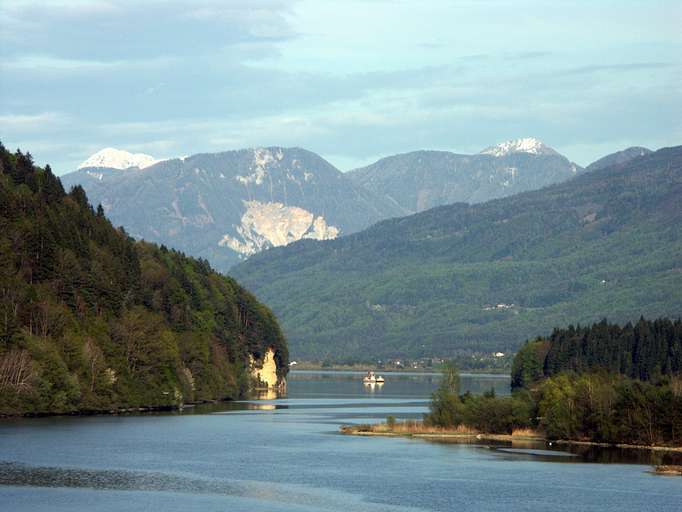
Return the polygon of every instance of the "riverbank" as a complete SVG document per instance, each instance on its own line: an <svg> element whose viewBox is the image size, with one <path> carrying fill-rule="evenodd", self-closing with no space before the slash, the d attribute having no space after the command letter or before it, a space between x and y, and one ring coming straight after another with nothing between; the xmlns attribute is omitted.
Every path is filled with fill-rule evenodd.
<svg viewBox="0 0 682 512"><path fill-rule="evenodd" d="M581 446L579 445L602 447L628 449L634 449L654 451L669 452L682 453L682 446L669 446L647 445L640 445L620 443L610 444L612 443L604 443L576 440L567 440L560 439L551 441L560 445L572 445Z"/></svg>
<svg viewBox="0 0 682 512"><path fill-rule="evenodd" d="M177 404L150 406L126 407L103 409L85 409L69 411L47 412L34 412L10 414L5 413L0 415L0 419L53 417L56 416L89 416L112 415L124 415L180 411L200 405L220 402L222 400L207 400L203 401L181 404Z"/></svg>
<svg viewBox="0 0 682 512"><path fill-rule="evenodd" d="M437 440L439 439L454 442L472 443L477 441L502 442L541 442L565 445L588 446L665 452L682 453L682 446L656 446L624 444L619 443L614 444L577 440L555 440L547 438L543 433L530 429L521 429L515 430L510 434L496 434L481 432L462 425L454 428L447 428L428 426L420 421L408 421L391 424L387 423L352 425L345 425L340 428L341 433L348 435L369 436L405 437ZM664 466L670 468L680 468L680 466Z"/></svg>

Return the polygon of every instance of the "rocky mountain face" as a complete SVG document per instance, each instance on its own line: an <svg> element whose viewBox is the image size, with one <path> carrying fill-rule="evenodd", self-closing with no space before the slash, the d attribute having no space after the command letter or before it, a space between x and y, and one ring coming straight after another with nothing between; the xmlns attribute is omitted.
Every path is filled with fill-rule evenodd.
<svg viewBox="0 0 682 512"><path fill-rule="evenodd" d="M358 185L401 208L407 214L423 211L433 207L457 202L478 203L542 187L570 179L584 170L537 139L526 138L509 141L487 148L477 155L464 155L441 151L419 151L387 157L369 166L351 171L347 174Z"/></svg>
<svg viewBox="0 0 682 512"><path fill-rule="evenodd" d="M358 233L324 242L306 240L259 254L232 269L231 273L273 308L291 342L291 350L296 358L367 361L396 357L457 356L467 351L506 352L516 350L526 339L550 333L554 327L572 322L584 325L604 318L623 323L645 316L679 316L682 296L682 146L665 149L579 175L572 180L525 193L473 205L459 203L439 207L407 217L386 220ZM525 159L535 156L522 153L499 157Z"/></svg>
<svg viewBox="0 0 682 512"><path fill-rule="evenodd" d="M259 251L307 238L323 240L358 231L384 218L401 215L402 209L354 184L349 178L316 154L297 148L270 147L199 155L156 162L150 155L135 155L108 148L89 158L74 172L61 177L65 187L82 184L92 204L102 204L105 212L115 225L122 225L132 236L164 244L195 256L206 258L217 268L224 271L237 262Z"/></svg>
<svg viewBox="0 0 682 512"><path fill-rule="evenodd" d="M586 167L586 170L591 171L610 166L611 165L625 164L635 158L643 156L652 153L652 151L644 147L635 146L627 148L624 150L613 153L603 157L597 160Z"/></svg>

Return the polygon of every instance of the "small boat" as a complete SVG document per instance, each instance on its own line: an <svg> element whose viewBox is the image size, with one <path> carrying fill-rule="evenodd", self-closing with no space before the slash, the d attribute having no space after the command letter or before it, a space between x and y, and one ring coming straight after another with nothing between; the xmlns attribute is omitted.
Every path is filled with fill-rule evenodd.
<svg viewBox="0 0 682 512"><path fill-rule="evenodd" d="M366 375L366 376L363 377L363 383L371 385L376 384L383 384L385 379L381 376L375 376L375 373L372 371L368 371Z"/></svg>

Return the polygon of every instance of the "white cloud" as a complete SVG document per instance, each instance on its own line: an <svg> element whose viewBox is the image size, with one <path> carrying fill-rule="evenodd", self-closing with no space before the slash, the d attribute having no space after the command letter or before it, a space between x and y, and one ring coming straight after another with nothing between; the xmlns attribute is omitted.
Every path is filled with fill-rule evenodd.
<svg viewBox="0 0 682 512"><path fill-rule="evenodd" d="M13 133L11 134L39 131L68 123L71 117L67 114L56 112L43 112L36 114L0 114L0 128L6 133Z"/></svg>
<svg viewBox="0 0 682 512"><path fill-rule="evenodd" d="M159 156L267 145L302 146L337 160L343 168L381 156L421 148L445 149L472 152L520 133L540 137L583 164L595 152L619 149L621 143L670 140L682 132L678 114L682 105L679 54L682 37L674 24L676 6L671 2L644 3L607 1L594 3L559 2L555 9L538 9L539 2L429 0L417 3L406 1L248 0L144 1L18 1L0 1L0 104L2 136L44 149L46 157L67 170L103 146L118 146ZM50 139L65 146L49 146Z"/></svg>

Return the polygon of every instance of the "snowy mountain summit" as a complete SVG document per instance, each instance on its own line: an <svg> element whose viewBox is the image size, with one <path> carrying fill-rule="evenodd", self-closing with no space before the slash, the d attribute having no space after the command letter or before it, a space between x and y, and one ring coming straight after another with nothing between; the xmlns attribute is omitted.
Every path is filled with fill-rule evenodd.
<svg viewBox="0 0 682 512"><path fill-rule="evenodd" d="M79 165L77 169L88 168L110 168L122 170L135 167L142 169L150 166L160 161L149 155L140 153L134 154L126 151L113 148L104 148L91 156Z"/></svg>
<svg viewBox="0 0 682 512"><path fill-rule="evenodd" d="M480 154L493 155L491 156L500 157L515 153L527 153L539 155L559 155L556 151L543 143L542 141L534 138L522 138L504 142L487 148L481 151Z"/></svg>

